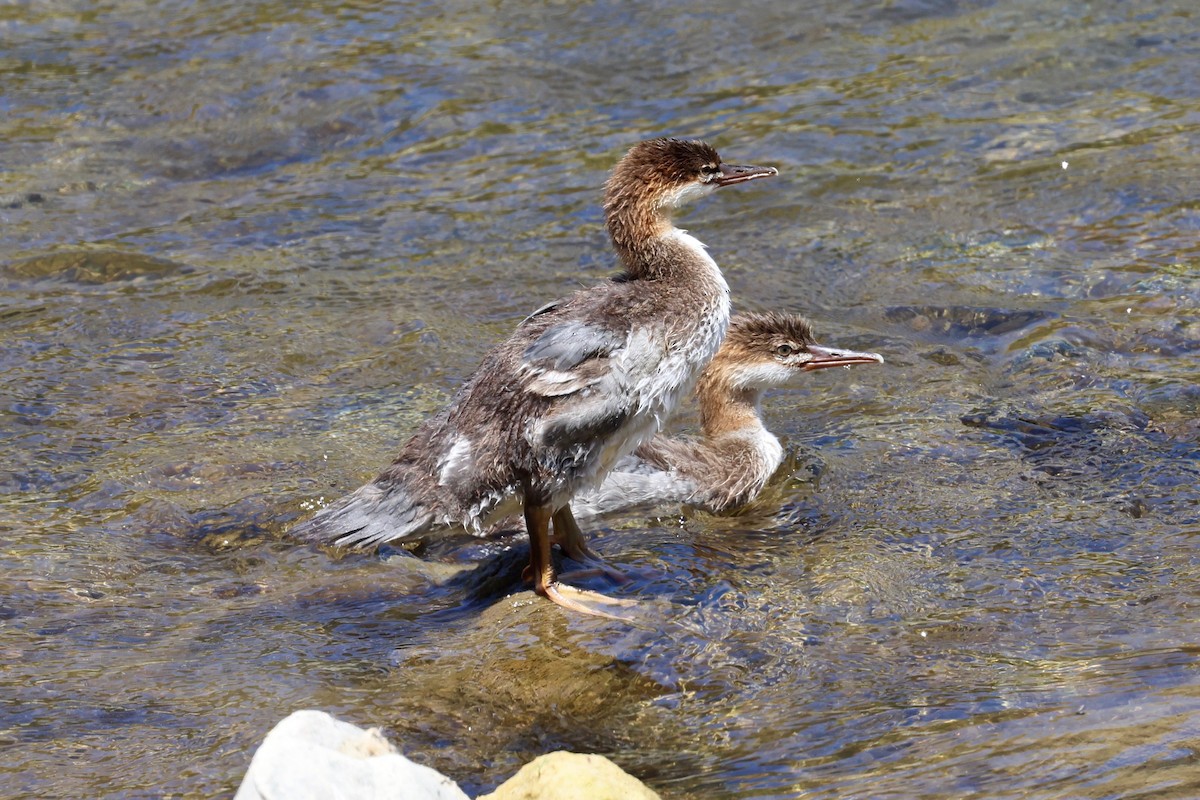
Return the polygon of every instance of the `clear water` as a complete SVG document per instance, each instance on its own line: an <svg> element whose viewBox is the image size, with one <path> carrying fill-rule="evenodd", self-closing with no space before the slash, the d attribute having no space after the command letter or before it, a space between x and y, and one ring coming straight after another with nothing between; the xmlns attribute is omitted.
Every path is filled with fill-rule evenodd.
<svg viewBox="0 0 1200 800"><path fill-rule="evenodd" d="M603 752L668 798L1189 798L1200 795L1200 278L1200 13L1193 2L940 1L689 4L138 2L13 4L0 9L0 367L0 794L11 797L227 797L265 732L292 709L316 707L386 731L410 756L484 792L543 751ZM816 374L767 400L765 412L794 455L794 474L741 516L625 514L590 526L595 548L639 577L617 593L640 600L637 626L571 616L546 603L443 586L399 557L332 557L288 542L282 532L311 507L370 478L422 418L444 402L486 349L541 303L614 272L597 201L604 176L629 144L660 133L707 137L732 161L778 165L781 177L721 194L681 217L724 267L739 308L805 311L826 342L884 353L886 366Z"/></svg>

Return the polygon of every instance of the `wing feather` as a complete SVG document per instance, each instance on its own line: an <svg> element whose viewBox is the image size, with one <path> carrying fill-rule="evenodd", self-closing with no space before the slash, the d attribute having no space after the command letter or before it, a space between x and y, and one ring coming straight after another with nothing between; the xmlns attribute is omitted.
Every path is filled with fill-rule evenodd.
<svg viewBox="0 0 1200 800"><path fill-rule="evenodd" d="M600 381L610 372L612 357L625 347L627 337L609 329L576 320L571 320L550 326L527 346L522 356L521 371L530 377L527 388L534 393L549 397L553 397L575 394Z"/></svg>

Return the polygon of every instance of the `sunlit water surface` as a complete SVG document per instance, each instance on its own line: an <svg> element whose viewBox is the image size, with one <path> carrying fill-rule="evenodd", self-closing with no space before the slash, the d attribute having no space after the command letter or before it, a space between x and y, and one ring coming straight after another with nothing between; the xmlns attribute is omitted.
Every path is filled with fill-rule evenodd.
<svg viewBox="0 0 1200 800"><path fill-rule="evenodd" d="M289 711L313 706L385 731L415 760L445 771L473 793L492 788L537 754L559 749L605 753L668 798L1190 798L1200 795L1200 313L1200 13L1192 0L753 3L535 3L137 2L13 4L0 9L0 367L0 794L9 797L228 797L265 732ZM662 133L708 137L730 161L778 165L781 177L727 191L680 216L725 268L737 308L805 311L826 342L884 353L886 366L816 374L768 398L763 410L793 456L762 502L737 517L643 510L590 525L594 547L637 577L611 592L639 600L633 626L570 615L505 583L482 592L440 583L449 567L389 553L334 558L286 540L287 525L374 474L421 419L444 403L489 347L539 304L615 272L597 200L607 171L630 143ZM459 566L501 557L476 546L441 553Z"/></svg>

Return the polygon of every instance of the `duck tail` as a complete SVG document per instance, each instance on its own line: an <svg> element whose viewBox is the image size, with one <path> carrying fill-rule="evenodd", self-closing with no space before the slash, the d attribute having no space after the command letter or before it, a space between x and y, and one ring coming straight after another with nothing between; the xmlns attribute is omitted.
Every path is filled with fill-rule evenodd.
<svg viewBox="0 0 1200 800"><path fill-rule="evenodd" d="M290 530L289 535L305 542L354 548L366 548L405 538L428 528L433 518L433 513L401 487L393 484L388 485L372 482L341 498Z"/></svg>

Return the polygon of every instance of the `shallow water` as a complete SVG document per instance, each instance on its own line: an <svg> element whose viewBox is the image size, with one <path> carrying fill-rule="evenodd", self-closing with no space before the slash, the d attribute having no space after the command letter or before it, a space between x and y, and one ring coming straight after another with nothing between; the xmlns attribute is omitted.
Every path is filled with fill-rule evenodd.
<svg viewBox="0 0 1200 800"><path fill-rule="evenodd" d="M1200 795L1200 388L1200 203L1200 14L1191 2L876 2L721 4L620 4L114 3L49 2L0 8L0 338L0 442L0 794L9 797L227 797L265 731L291 710L313 706L386 731L415 759L445 771L473 793L494 787L535 755L557 749L606 753L668 798L1188 798ZM436 584L446 569L386 554L335 559L287 541L287 525L375 473L423 416L440 406L496 340L541 303L614 272L597 202L604 175L631 142L662 133L708 137L730 161L778 165L781 177L723 193L680 217L723 265L739 308L803 310L826 342L884 353L886 366L816 374L767 400L765 412L795 458L764 499L740 516L635 512L591 525L594 547L638 577L615 593L640 600L635 626L569 616L502 581L483 592Z"/></svg>

